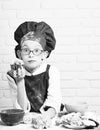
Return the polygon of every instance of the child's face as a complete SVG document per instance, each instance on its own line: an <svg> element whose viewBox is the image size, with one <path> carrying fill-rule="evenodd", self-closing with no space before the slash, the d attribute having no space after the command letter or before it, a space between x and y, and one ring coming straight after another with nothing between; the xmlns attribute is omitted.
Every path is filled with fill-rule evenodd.
<svg viewBox="0 0 100 130"><path fill-rule="evenodd" d="M21 49L20 54L21 58L23 61L26 68L30 69L34 69L40 66L44 59L46 59L47 56L46 51L44 51L41 45L41 44L36 41L28 40L27 40L23 42L21 46Z"/></svg>

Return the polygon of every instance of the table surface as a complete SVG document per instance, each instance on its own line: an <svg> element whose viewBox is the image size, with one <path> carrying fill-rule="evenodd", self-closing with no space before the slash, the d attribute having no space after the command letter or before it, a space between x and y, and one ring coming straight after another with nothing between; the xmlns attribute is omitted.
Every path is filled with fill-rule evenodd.
<svg viewBox="0 0 100 130"><path fill-rule="evenodd" d="M24 124L22 123L17 125L11 126L4 125L0 120L0 130L37 130L33 128L32 124ZM49 130L71 130L73 129L68 129L64 127L60 126L51 126L53 127L46 129ZM100 130L100 127L96 127L98 128L90 129L81 129L84 130ZM79 130L79 129L78 128L78 130Z"/></svg>
<svg viewBox="0 0 100 130"><path fill-rule="evenodd" d="M17 125L11 126L5 125L1 120L0 118L0 130L36 130L35 127L34 129L32 124L27 124L21 123ZM47 130L71 130L73 129L69 129L65 127L61 126L56 126L52 125L52 127L46 129ZM100 126L98 127L97 127L93 129L81 129L80 130L96 130L100 130ZM31 115L36 114L34 116L39 114L35 113L31 113L29 114L33 114ZM79 130L80 129L78 129L74 129L77 130ZM44 130L45 130L45 129L44 129Z"/></svg>

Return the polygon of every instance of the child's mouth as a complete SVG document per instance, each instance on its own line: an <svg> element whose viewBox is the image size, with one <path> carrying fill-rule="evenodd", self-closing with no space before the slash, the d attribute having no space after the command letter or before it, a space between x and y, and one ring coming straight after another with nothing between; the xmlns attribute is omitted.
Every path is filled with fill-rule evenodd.
<svg viewBox="0 0 100 130"><path fill-rule="evenodd" d="M34 60L31 60L27 62L32 63L37 62Z"/></svg>

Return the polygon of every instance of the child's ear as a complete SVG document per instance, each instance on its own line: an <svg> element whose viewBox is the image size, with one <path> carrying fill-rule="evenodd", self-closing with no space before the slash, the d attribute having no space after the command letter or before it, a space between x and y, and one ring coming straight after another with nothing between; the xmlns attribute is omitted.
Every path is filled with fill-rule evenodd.
<svg viewBox="0 0 100 130"><path fill-rule="evenodd" d="M17 50L17 55L19 59L22 59L21 55L21 51L19 50Z"/></svg>

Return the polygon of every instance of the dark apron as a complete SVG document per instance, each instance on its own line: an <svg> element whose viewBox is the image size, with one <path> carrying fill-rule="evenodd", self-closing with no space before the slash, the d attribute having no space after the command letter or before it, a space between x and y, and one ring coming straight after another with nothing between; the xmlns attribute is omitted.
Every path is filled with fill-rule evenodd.
<svg viewBox="0 0 100 130"><path fill-rule="evenodd" d="M31 109L30 112L40 112L40 109L43 104L45 101L47 97L48 89L49 81L48 83L49 77L49 71L48 73L50 66L51 65L47 65L46 71L40 74L36 75L29 76L25 76L25 86L26 92L28 99L29 100L31 105Z"/></svg>

